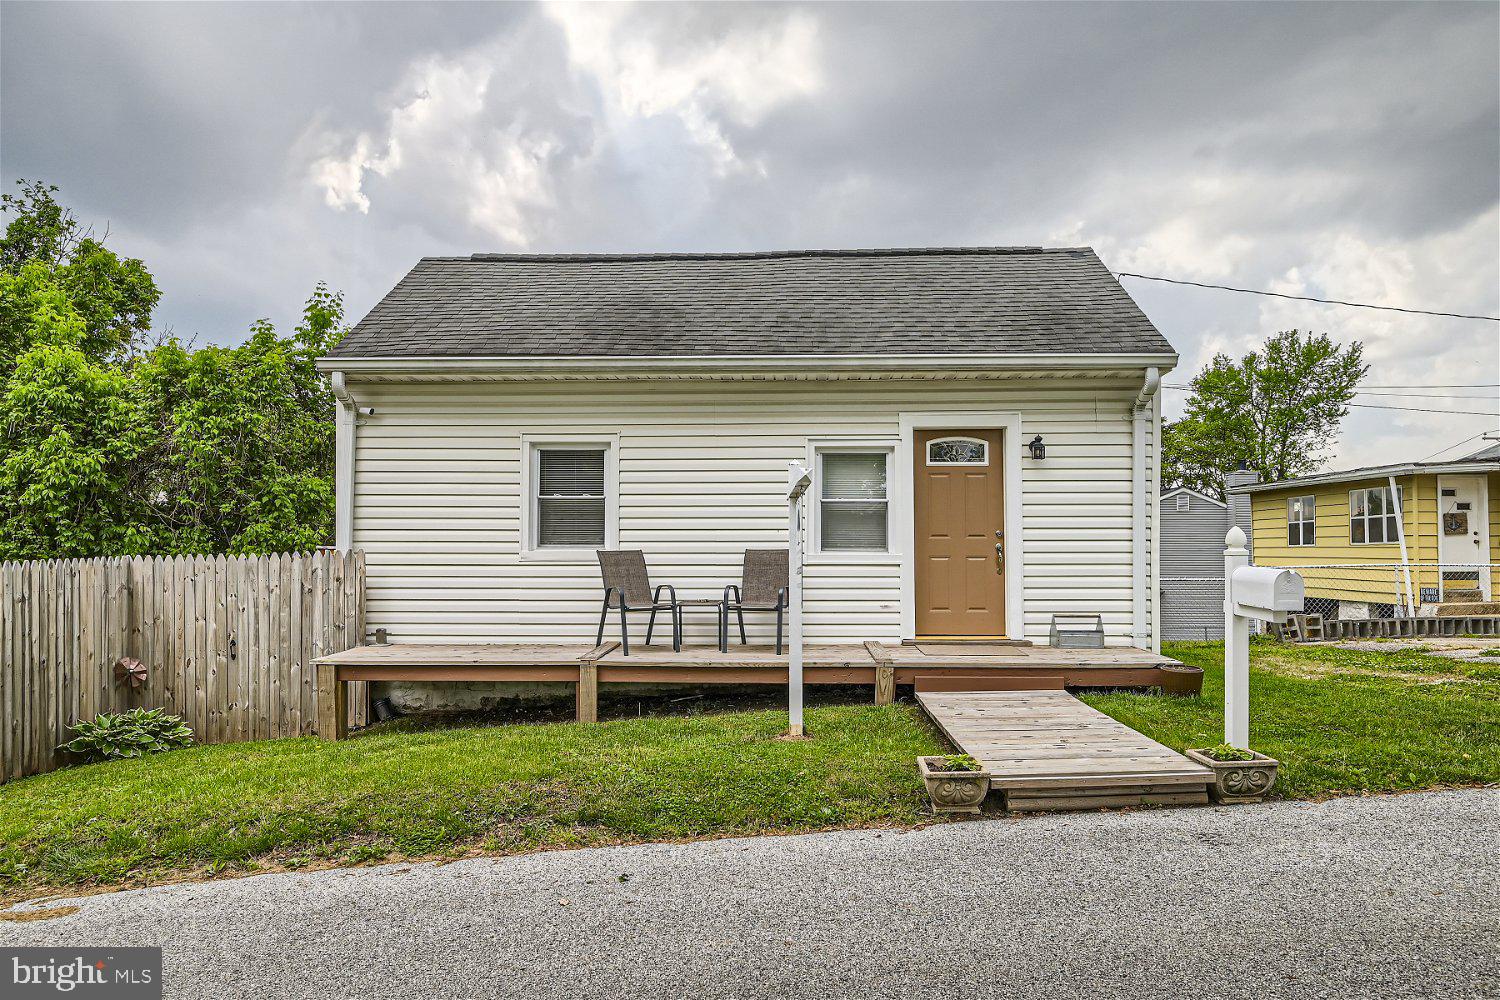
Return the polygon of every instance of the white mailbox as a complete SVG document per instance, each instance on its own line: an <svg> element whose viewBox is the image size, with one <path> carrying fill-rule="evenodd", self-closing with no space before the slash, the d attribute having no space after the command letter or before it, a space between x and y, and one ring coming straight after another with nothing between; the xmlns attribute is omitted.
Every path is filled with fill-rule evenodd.
<svg viewBox="0 0 1500 1000"><path fill-rule="evenodd" d="M1304 580L1294 571L1271 567L1243 566L1234 570L1231 576L1231 599L1234 614L1269 622L1284 623L1289 613L1302 611L1304 604Z"/></svg>

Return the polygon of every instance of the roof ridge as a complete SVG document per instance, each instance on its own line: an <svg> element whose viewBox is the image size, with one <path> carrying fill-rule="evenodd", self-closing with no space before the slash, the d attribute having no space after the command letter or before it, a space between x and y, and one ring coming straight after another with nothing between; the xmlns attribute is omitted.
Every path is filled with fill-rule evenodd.
<svg viewBox="0 0 1500 1000"><path fill-rule="evenodd" d="M1054 253L1094 253L1091 247L984 246L980 247L924 247L779 250L730 252L584 253L553 253L531 254L509 253L474 253L466 257L456 256L425 257L424 260L481 262L552 263L755 260L814 258L858 258L881 257L1036 255Z"/></svg>

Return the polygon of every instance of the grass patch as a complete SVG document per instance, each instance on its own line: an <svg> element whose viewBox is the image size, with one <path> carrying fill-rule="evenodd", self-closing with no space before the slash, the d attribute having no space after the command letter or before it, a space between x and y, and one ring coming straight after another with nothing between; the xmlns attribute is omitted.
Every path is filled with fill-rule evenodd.
<svg viewBox="0 0 1500 1000"><path fill-rule="evenodd" d="M336 743L305 739L199 747L146 758L73 768L0 786L0 900L51 889L129 884L195 875L598 845L923 822L925 797L913 758L947 751L914 705L820 704L807 711L811 741L781 741L786 716L781 709L725 711L781 697L769 691L738 702L722 698L698 701L695 714L619 718L591 727L551 721L532 725L427 724L405 719ZM1367 652L1256 642L1251 655L1253 747L1282 761L1277 796L1311 797L1500 782L1500 667L1405 650ZM1222 741L1222 646L1217 643L1170 644L1165 652L1207 672L1201 700L1126 694L1086 694L1085 701L1176 750L1214 746Z"/></svg>
<svg viewBox="0 0 1500 1000"><path fill-rule="evenodd" d="M785 726L785 712L769 711L616 720L595 726L560 724L419 730L410 723L378 729L339 743L302 739L197 747L146 758L69 769L0 785L0 894L41 886L106 885L189 872L243 872L262 864L286 867L484 852L498 853L610 843L919 823L924 796L913 758L945 749L914 706L839 706L808 709L809 741L777 740Z"/></svg>
<svg viewBox="0 0 1500 1000"><path fill-rule="evenodd" d="M1251 747L1281 761L1276 794L1285 797L1320 797L1334 794L1392 792L1439 786L1485 784L1500 781L1500 674L1494 667L1402 650L1366 652L1255 641L1251 653ZM1223 739L1223 652L1221 643L1165 644L1163 652L1206 671L1203 698L1182 700L1118 693L1085 695L1083 700L1175 750L1213 746Z"/></svg>

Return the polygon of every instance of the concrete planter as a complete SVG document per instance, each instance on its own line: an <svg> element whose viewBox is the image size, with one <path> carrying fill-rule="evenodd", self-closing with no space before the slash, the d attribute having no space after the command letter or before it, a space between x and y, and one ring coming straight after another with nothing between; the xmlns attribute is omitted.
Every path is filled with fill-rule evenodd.
<svg viewBox="0 0 1500 1000"><path fill-rule="evenodd" d="M924 756L917 759L927 791L935 813L959 813L980 814L981 806L989 791L990 775L985 771L947 771L937 770L943 766L943 758L938 756Z"/></svg>
<svg viewBox="0 0 1500 1000"><path fill-rule="evenodd" d="M1214 781L1210 789L1212 798L1217 802L1227 804L1259 802L1274 785L1279 761L1251 750L1254 759L1246 761L1219 761L1198 750L1189 749L1185 753L1189 758L1213 771Z"/></svg>

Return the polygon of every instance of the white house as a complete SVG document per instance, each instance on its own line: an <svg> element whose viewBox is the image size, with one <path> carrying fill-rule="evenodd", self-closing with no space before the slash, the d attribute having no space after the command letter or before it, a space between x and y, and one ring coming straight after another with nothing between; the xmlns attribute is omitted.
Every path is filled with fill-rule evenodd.
<svg viewBox="0 0 1500 1000"><path fill-rule="evenodd" d="M339 396L338 544L367 554L367 629L385 629L392 643L592 642L601 605L597 548L643 549L655 583L672 583L682 597L714 597L739 576L744 549L787 545L785 486L789 461L805 460L813 470L805 576L805 627L808 643L1015 638L1046 642L1054 613L1101 613L1110 645L1159 649L1154 623L1160 379L1178 361L1175 352L1090 249L1023 247L711 254L492 256L423 259L322 361ZM711 643L716 624L688 618L687 642Z"/></svg>

